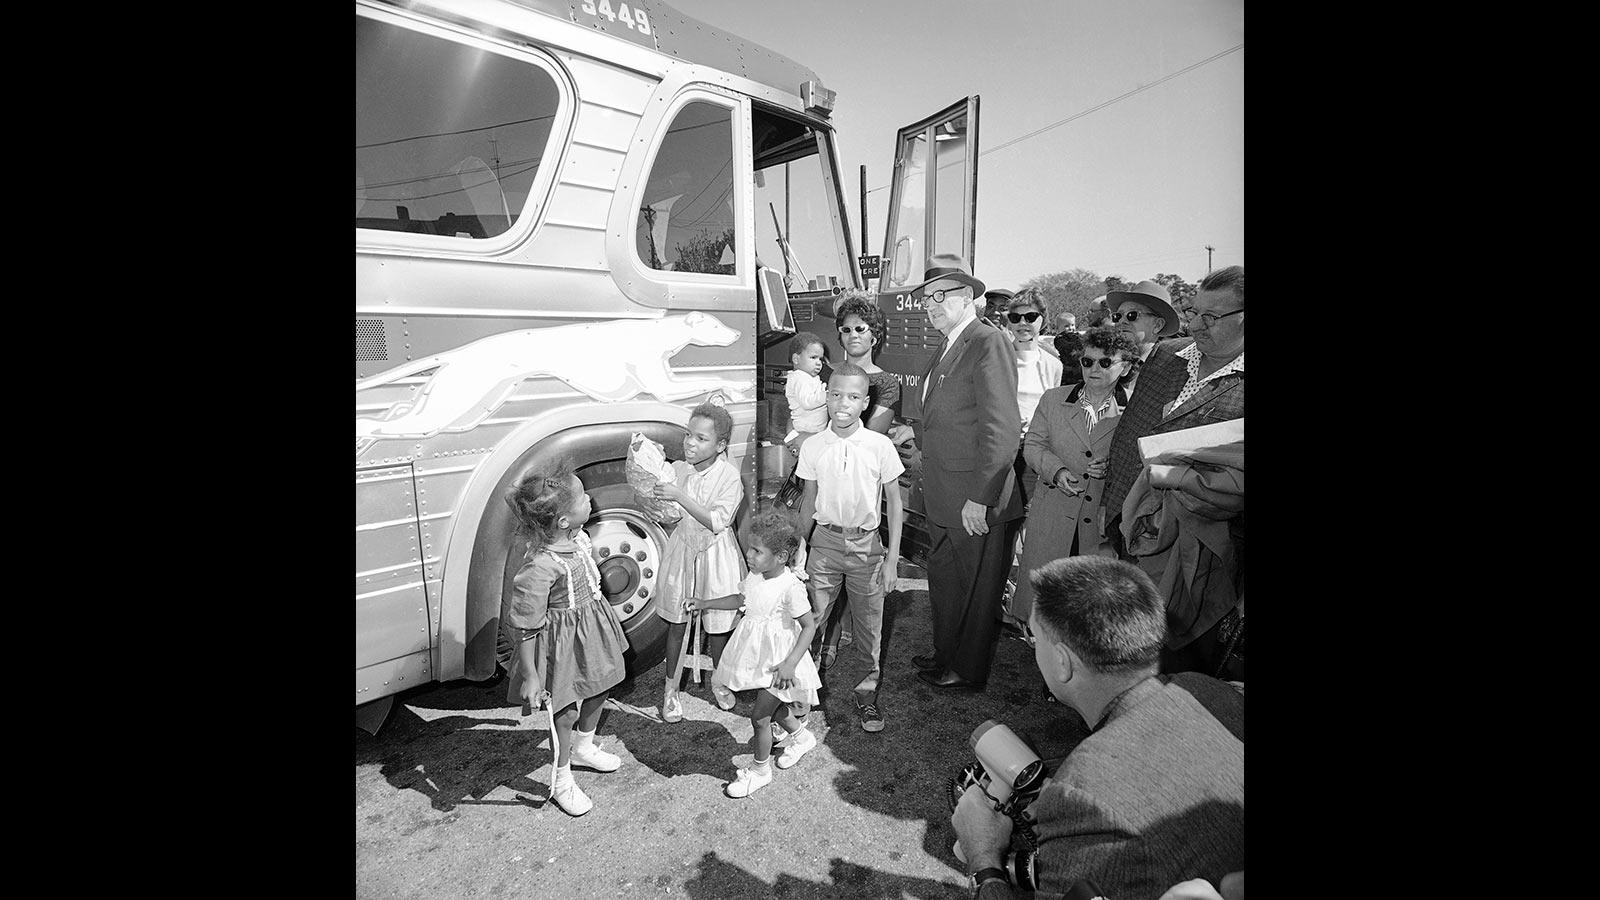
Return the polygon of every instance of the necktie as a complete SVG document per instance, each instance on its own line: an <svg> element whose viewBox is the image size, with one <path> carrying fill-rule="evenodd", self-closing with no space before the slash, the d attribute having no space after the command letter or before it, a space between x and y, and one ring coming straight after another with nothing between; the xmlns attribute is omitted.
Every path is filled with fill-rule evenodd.
<svg viewBox="0 0 1600 900"><path fill-rule="evenodd" d="M934 378L934 374L942 363L945 354L949 346L949 339L947 335L941 343L933 364L923 385L923 400L925 401L933 383Z"/></svg>

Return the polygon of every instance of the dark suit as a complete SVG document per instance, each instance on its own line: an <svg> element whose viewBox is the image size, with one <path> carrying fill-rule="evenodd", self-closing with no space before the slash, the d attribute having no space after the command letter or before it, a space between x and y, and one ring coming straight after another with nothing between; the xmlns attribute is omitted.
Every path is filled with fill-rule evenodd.
<svg viewBox="0 0 1600 900"><path fill-rule="evenodd" d="M1143 466L1137 446L1138 437L1242 418L1245 413L1245 380L1242 371L1214 379L1168 415L1162 416L1163 405L1176 399L1188 379L1187 361L1175 354L1193 342L1192 337L1159 343L1147 360L1127 407L1123 410L1111 448L1105 497L1107 532L1122 557L1127 558L1118 524L1123 502ZM1243 595L1244 513L1229 520L1229 535L1235 549L1234 584L1210 584L1207 600L1199 603L1198 618L1169 619L1169 651L1163 658L1162 671L1200 670L1211 674L1224 660L1227 643L1219 630L1235 599ZM1237 625L1230 621L1225 630L1232 631ZM1243 678L1236 669L1229 677ZM1159 571L1151 574L1159 582Z"/></svg>
<svg viewBox="0 0 1600 900"><path fill-rule="evenodd" d="M1119 900L1157 900L1171 885L1200 876L1217 885L1226 873L1244 869L1243 696L1207 678L1204 702L1184 686L1183 679L1200 680L1191 674L1169 683L1151 677L1128 691L1101 725L1070 753L1031 806L1037 839L1038 898L1061 898L1079 879L1090 878L1105 896ZM1015 896L1011 886L991 881L978 896L983 900L999 900ZM1226 726L1206 705L1223 712Z"/></svg>
<svg viewBox="0 0 1600 900"><path fill-rule="evenodd" d="M926 516L930 544L928 574L935 658L941 666L972 682L986 682L999 626L998 615L1011 554L1011 542L1024 508L1013 470L1021 429L1017 401L1016 357L1011 343L1000 331L980 318L967 326L925 375L926 392L920 420L915 425L915 440L922 457L921 481L912 501ZM969 499L987 507L988 534L969 536L962 525L961 510Z"/></svg>

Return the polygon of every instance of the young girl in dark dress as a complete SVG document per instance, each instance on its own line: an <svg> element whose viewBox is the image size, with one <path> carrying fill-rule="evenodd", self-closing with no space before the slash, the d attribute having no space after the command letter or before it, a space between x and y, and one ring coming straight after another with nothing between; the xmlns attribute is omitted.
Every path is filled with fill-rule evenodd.
<svg viewBox="0 0 1600 900"><path fill-rule="evenodd" d="M555 712L551 738L555 755L551 800L574 817L587 813L594 805L572 779L572 764L608 773L620 768L620 758L594 744L594 734L608 691L623 679L628 638L601 590L592 547L583 527L593 508L578 477L564 466L551 473L530 473L506 497L529 541L525 559L502 603L497 657L508 670L507 700L529 709L548 701Z"/></svg>

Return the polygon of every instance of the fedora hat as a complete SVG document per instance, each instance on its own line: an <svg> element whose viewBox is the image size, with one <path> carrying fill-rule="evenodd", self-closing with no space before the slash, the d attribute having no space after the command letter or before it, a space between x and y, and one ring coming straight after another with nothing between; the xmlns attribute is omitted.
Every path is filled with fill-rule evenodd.
<svg viewBox="0 0 1600 900"><path fill-rule="evenodd" d="M1148 306L1155 314L1164 317L1164 327L1157 337L1170 337L1176 334L1181 324L1179 315L1171 303L1169 293L1165 287L1151 279L1140 282L1128 291L1110 291L1106 296L1106 307L1113 313L1125 302L1132 301Z"/></svg>
<svg viewBox="0 0 1600 900"><path fill-rule="evenodd" d="M953 254L937 254L927 258L923 282L910 289L910 296L914 298L921 297L927 285L938 280L949 280L958 282L972 288L974 297L983 297L986 292L984 283L972 276L970 267L964 258Z"/></svg>

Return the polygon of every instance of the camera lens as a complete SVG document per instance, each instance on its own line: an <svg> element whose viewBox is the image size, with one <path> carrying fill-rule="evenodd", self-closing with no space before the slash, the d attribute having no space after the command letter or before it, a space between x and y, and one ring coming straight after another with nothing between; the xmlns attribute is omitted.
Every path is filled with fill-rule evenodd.
<svg viewBox="0 0 1600 900"><path fill-rule="evenodd" d="M1033 851L1024 849L1009 854L1006 859L1005 866L1008 878L1012 884L1024 890L1033 891L1037 890L1037 885L1035 865L1035 855Z"/></svg>
<svg viewBox="0 0 1600 900"><path fill-rule="evenodd" d="M1015 790L1019 793L1029 793L1037 790L1044 777L1044 764L1042 759L1036 759L1020 771L1015 782Z"/></svg>

